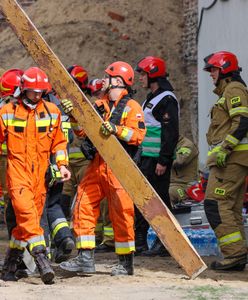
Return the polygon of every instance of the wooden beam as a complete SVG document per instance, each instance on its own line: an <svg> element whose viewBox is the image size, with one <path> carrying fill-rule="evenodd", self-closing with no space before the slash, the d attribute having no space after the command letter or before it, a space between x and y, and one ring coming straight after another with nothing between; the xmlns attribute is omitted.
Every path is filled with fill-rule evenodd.
<svg viewBox="0 0 248 300"><path fill-rule="evenodd" d="M85 131L98 150L101 155L111 168L115 175L129 194L140 211L153 228L170 253L183 269L190 278L194 278L200 274L207 267L195 250L175 218L130 158L114 136L105 137L100 134L100 128L102 121L87 98L79 89L62 64L47 44L26 14L15 0L0 0L0 9L3 14L17 36L34 60L48 75L52 85L61 98L66 98L71 99L74 105L73 115Z"/></svg>

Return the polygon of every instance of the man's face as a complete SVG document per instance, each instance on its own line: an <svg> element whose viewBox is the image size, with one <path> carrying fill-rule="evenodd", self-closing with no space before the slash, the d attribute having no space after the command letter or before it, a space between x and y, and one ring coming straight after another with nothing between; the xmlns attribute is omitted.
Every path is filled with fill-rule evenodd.
<svg viewBox="0 0 248 300"><path fill-rule="evenodd" d="M215 84L216 84L219 78L220 70L219 68L213 67L210 69L210 77L212 77L214 85Z"/></svg>
<svg viewBox="0 0 248 300"><path fill-rule="evenodd" d="M148 88L148 76L146 72L142 71L139 73L139 81L142 87L144 88Z"/></svg>
<svg viewBox="0 0 248 300"><path fill-rule="evenodd" d="M110 76L106 74L103 78L102 80L103 86L101 91L105 92L110 86ZM119 77L111 77L111 86L116 86L114 87L122 86L124 85L123 80Z"/></svg>
<svg viewBox="0 0 248 300"><path fill-rule="evenodd" d="M36 103L41 99L43 92L36 92L32 90L27 90L26 93L27 98L33 102Z"/></svg>
<svg viewBox="0 0 248 300"><path fill-rule="evenodd" d="M102 91L105 92L109 87L110 82L110 78L109 75L105 74L103 78L102 79Z"/></svg>

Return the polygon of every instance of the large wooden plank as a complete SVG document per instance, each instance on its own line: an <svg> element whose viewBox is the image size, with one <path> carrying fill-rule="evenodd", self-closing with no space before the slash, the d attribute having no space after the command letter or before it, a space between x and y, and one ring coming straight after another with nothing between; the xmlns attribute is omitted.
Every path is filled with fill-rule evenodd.
<svg viewBox="0 0 248 300"><path fill-rule="evenodd" d="M174 258L185 271L190 278L194 278L207 268L206 266L189 241L177 221L139 170L128 156L116 138L112 136L106 138L100 134L100 127L102 122L87 98L80 90L71 78L62 64L46 43L31 21L15 0L0 0L0 9L3 14L17 36L33 58L36 63L47 73L54 88L61 98L68 98L72 100L75 108L72 115L77 119L102 156L131 197L138 208L156 232L163 243Z"/></svg>

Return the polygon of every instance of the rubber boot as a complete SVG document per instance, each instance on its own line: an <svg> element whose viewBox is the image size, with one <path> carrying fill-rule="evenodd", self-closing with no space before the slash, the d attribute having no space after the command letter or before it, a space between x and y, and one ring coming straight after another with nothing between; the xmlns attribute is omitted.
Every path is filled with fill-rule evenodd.
<svg viewBox="0 0 248 300"><path fill-rule="evenodd" d="M33 256L38 269L42 280L45 284L52 284L55 276L55 274L53 270L50 265L50 263L46 255L46 250L44 246L40 245L35 247L34 247L31 252L32 257Z"/></svg>
<svg viewBox="0 0 248 300"><path fill-rule="evenodd" d="M132 252L131 254L123 255L119 255L119 264L113 267L111 272L111 276L128 275L133 275L134 273L133 259L134 255Z"/></svg>
<svg viewBox="0 0 248 300"><path fill-rule="evenodd" d="M247 261L247 255L245 254L239 256L224 258L223 260L219 261L215 261L211 264L210 268L217 271L242 271L245 269Z"/></svg>
<svg viewBox="0 0 248 300"><path fill-rule="evenodd" d="M54 259L54 260L56 263L60 263L64 261L68 260L71 254L71 253L75 246L74 242L71 237L66 237L61 243L59 247L55 250Z"/></svg>
<svg viewBox="0 0 248 300"><path fill-rule="evenodd" d="M166 256L170 256L169 252L166 249L159 239L160 238L156 238L156 239L151 249L148 250L141 253L142 256L151 256L149 257L159 256L163 257Z"/></svg>
<svg viewBox="0 0 248 300"><path fill-rule="evenodd" d="M147 234L146 232L142 232L136 231L135 234L135 245L136 251L134 255L137 256L141 255L143 252L148 250L147 239Z"/></svg>
<svg viewBox="0 0 248 300"><path fill-rule="evenodd" d="M96 272L95 267L94 253L94 249L88 250L84 249L80 249L78 253L78 256L69 260L70 261L62 262L60 265L60 267L64 270L72 272L81 272L89 274L92 274Z"/></svg>
<svg viewBox="0 0 248 300"><path fill-rule="evenodd" d="M18 280L23 278L34 277L38 277L39 275L39 273L37 267L36 267L34 271L30 271L27 267L23 261L21 261L23 262L19 265L17 270L15 274L18 279Z"/></svg>
<svg viewBox="0 0 248 300"><path fill-rule="evenodd" d="M5 281L17 281L18 279L17 275L16 277L16 272L18 268L18 267L22 262L23 254L24 250L17 249L13 249L9 248L7 251L2 271L1 279Z"/></svg>

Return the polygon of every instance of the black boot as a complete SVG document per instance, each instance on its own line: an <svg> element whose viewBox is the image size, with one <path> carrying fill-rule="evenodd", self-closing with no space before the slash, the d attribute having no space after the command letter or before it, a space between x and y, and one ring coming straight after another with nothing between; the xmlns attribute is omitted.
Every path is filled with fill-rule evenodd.
<svg viewBox="0 0 248 300"><path fill-rule="evenodd" d="M147 239L147 234L146 232L142 232L136 231L135 234L135 246L136 250L135 255L136 256L142 255L143 252L148 250Z"/></svg>
<svg viewBox="0 0 248 300"><path fill-rule="evenodd" d="M119 264L113 267L111 272L111 276L126 275L132 275L134 274L134 270L133 259L134 255L132 252L131 254L123 255L118 255L119 257Z"/></svg>
<svg viewBox="0 0 248 300"><path fill-rule="evenodd" d="M100 253L113 252L115 251L115 247L114 246L110 246L104 243L102 243L95 248L95 253Z"/></svg>
<svg viewBox="0 0 248 300"><path fill-rule="evenodd" d="M31 252L32 256L33 256L38 269L42 280L45 284L52 284L55 274L53 270L50 265L50 263L46 255L46 250L44 246L40 245L35 247L34 247Z"/></svg>
<svg viewBox="0 0 248 300"><path fill-rule="evenodd" d="M217 271L242 271L245 269L247 261L247 254L243 254L238 256L225 258L223 260L219 261L215 261L211 263L210 268Z"/></svg>
<svg viewBox="0 0 248 300"><path fill-rule="evenodd" d="M18 279L15 273L16 273L17 270L19 265L22 263L23 254L24 250L14 249L9 248L7 251L2 271L1 279L5 281L17 281Z"/></svg>
<svg viewBox="0 0 248 300"><path fill-rule="evenodd" d="M159 256L163 257L166 256L170 256L169 252L166 250L164 246L159 239L160 238L156 238L153 245L152 245L151 249L148 250L141 253L143 254L140 255L145 256L151 256L151 257L155 256Z"/></svg>
<svg viewBox="0 0 248 300"><path fill-rule="evenodd" d="M60 263L69 259L71 253L75 246L74 242L71 237L66 237L61 243L59 247L56 250L55 248L54 260L56 263Z"/></svg>
<svg viewBox="0 0 248 300"><path fill-rule="evenodd" d="M85 249L80 249L77 256L65 262L60 263L60 267L64 270L71 272L82 272L88 274L93 274L96 272L95 267L94 253L94 249L89 250Z"/></svg>

